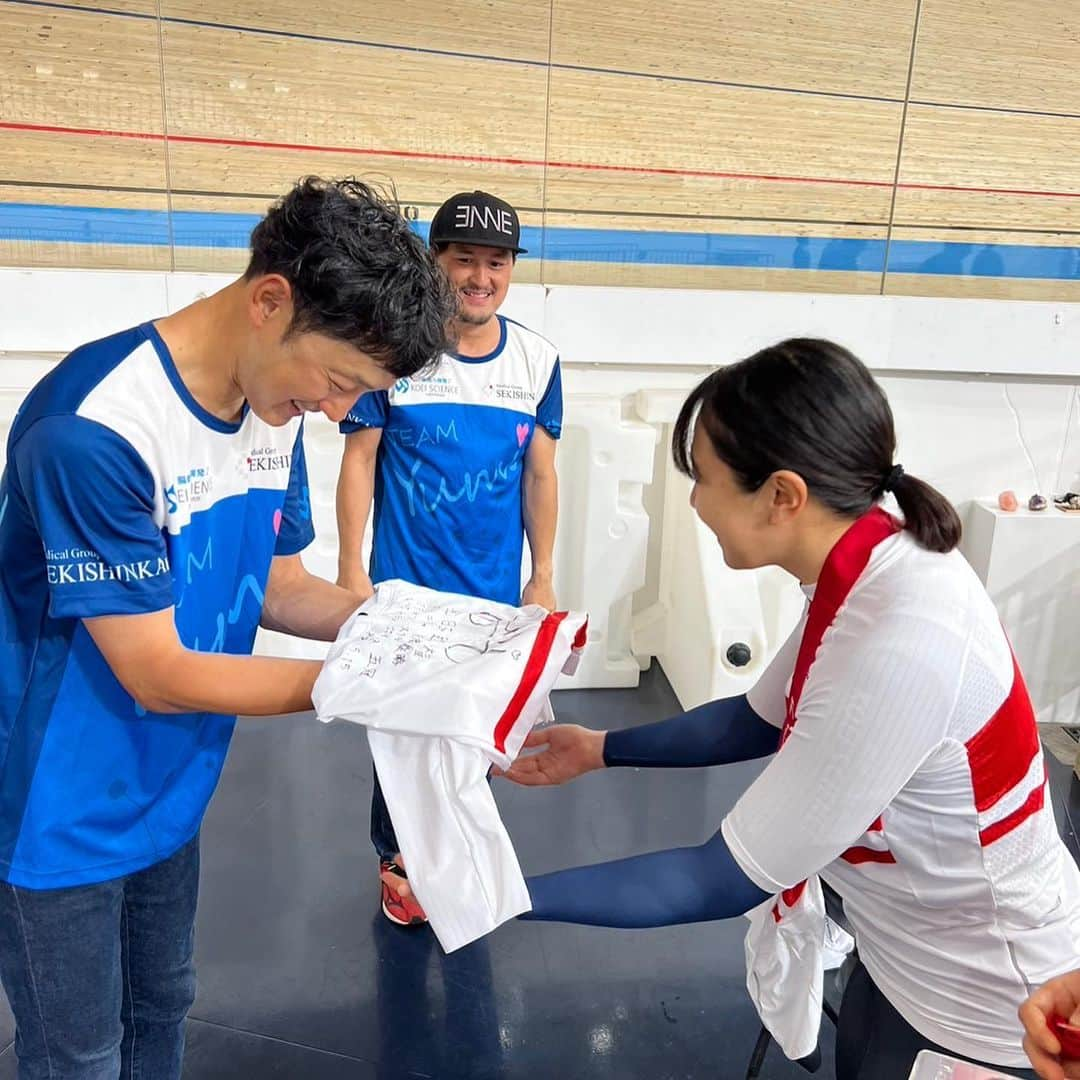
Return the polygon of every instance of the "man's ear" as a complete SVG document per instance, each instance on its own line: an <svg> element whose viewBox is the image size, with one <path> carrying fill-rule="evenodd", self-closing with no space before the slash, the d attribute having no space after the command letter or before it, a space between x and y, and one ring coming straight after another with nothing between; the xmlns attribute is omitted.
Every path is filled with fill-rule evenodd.
<svg viewBox="0 0 1080 1080"><path fill-rule="evenodd" d="M282 336L292 323L293 313L292 290L289 280L278 274L268 274L256 278L249 290L249 316L256 329L276 322L280 324Z"/></svg>

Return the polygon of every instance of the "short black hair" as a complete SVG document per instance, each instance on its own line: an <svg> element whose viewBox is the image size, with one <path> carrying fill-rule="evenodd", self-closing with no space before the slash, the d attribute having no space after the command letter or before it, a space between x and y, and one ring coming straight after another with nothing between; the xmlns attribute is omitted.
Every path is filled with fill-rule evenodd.
<svg viewBox="0 0 1080 1080"><path fill-rule="evenodd" d="M411 376L427 367L453 345L450 324L458 308L441 268L400 212L395 201L353 177L330 181L309 175L275 203L253 231L246 278L278 273L291 283L295 316L288 333L316 332L346 342L369 355L387 371L399 377Z"/></svg>
<svg viewBox="0 0 1080 1080"><path fill-rule="evenodd" d="M848 350L830 341L802 338L783 341L707 376L685 400L673 430L672 451L676 468L696 480L696 470L690 450L695 420L701 424L715 453L731 469L743 490L756 491L776 470L791 470L803 478L811 495L840 516L855 518L866 512L883 496L888 483L905 517L905 526L926 549L947 553L960 541L961 525L956 511L940 492L915 476L894 473L895 425L888 399L867 368Z"/></svg>

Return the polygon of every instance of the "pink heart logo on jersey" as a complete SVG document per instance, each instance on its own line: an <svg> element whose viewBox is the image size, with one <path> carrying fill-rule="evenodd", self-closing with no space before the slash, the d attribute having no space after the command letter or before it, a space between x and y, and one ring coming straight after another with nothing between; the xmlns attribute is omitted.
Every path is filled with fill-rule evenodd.
<svg viewBox="0 0 1080 1080"><path fill-rule="evenodd" d="M274 510L273 521L273 528L275 535L279 534L282 521L282 513L280 509Z"/></svg>
<svg viewBox="0 0 1080 1080"><path fill-rule="evenodd" d="M523 446L530 433L530 426L526 423L522 423L517 425L516 429L517 439L519 447Z"/></svg>

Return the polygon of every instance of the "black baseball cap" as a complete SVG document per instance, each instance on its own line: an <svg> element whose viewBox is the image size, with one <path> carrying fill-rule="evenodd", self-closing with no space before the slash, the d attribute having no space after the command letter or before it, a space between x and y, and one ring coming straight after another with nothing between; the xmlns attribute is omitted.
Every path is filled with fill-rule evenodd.
<svg viewBox="0 0 1080 1080"><path fill-rule="evenodd" d="M520 226L517 213L509 203L483 191L457 193L445 202L433 216L429 233L429 243L433 245L453 242L494 247L507 249L516 254L526 253L526 249L520 247Z"/></svg>

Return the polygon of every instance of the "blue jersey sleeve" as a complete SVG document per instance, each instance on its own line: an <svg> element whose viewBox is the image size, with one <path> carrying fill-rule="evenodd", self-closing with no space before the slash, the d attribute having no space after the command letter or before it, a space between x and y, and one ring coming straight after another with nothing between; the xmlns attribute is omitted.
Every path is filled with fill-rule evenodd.
<svg viewBox="0 0 1080 1080"><path fill-rule="evenodd" d="M282 511L281 523L274 551L275 556L285 556L297 554L309 545L314 539L314 529L312 520L310 494L303 440L303 424L301 423L293 449L289 482Z"/></svg>
<svg viewBox="0 0 1080 1080"><path fill-rule="evenodd" d="M776 753L779 745L780 731L755 713L745 694L706 703L670 719L647 725L607 732L602 755L606 766L665 767L692 767L711 766L755 759Z"/></svg>
<svg viewBox="0 0 1080 1080"><path fill-rule="evenodd" d="M339 431L344 435L366 428L385 427L389 416L389 399L387 390L365 392L353 406L343 421L339 422Z"/></svg>
<svg viewBox="0 0 1080 1080"><path fill-rule="evenodd" d="M47 416L33 423L12 446L12 463L31 518L42 540L50 597L49 612L53 618L85 618L108 615L149 613L173 605L172 577L165 543L154 517L155 482L149 468L130 443L104 425L75 415Z"/></svg>
<svg viewBox="0 0 1080 1080"><path fill-rule="evenodd" d="M553 438L557 439L561 436L563 412L563 405L560 362L557 358L547 387L537 407L536 414L536 423L546 431Z"/></svg>
<svg viewBox="0 0 1080 1080"><path fill-rule="evenodd" d="M748 878L735 861L720 830L701 846L662 851L610 862L561 871L527 879L533 910L521 918L624 928L645 928L722 919L742 914L766 900L769 896Z"/></svg>

